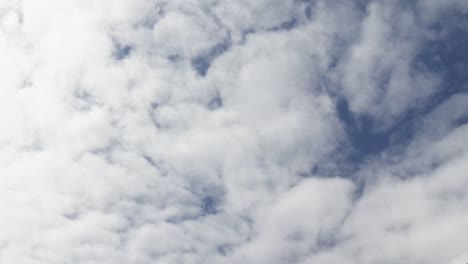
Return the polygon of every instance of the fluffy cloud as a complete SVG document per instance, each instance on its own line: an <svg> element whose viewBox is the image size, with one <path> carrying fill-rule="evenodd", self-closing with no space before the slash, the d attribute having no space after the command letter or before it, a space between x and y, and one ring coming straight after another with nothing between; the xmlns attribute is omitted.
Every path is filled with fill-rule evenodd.
<svg viewBox="0 0 468 264"><path fill-rule="evenodd" d="M111 1L9 1L0 2L0 119L2 126L0 133L0 263L300 263L454 263L466 257L466 241L459 233L467 228L466 198L468 153L467 101L464 57L454 56L444 42L462 43L468 36L464 1L417 1L408 5L393 1ZM378 134L389 141L376 153L358 153L364 157L356 159L353 151L360 148L352 138Z"/></svg>

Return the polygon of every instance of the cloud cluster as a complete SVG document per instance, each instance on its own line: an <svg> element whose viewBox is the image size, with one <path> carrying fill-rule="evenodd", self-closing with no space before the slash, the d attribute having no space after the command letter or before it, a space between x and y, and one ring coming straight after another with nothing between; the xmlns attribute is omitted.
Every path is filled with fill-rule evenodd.
<svg viewBox="0 0 468 264"><path fill-rule="evenodd" d="M468 97L467 58L460 49L468 42L468 5L463 1L306 1L135 0L67 1L4 0L0 4L0 169L0 263L408 263L466 263L468 240L461 235L468 227L468 173ZM373 138L382 139L378 151L362 152Z"/></svg>

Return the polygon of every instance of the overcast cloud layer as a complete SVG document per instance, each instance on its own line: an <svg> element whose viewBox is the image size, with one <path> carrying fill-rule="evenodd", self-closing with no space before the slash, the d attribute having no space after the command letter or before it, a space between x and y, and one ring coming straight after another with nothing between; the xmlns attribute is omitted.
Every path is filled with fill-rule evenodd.
<svg viewBox="0 0 468 264"><path fill-rule="evenodd" d="M468 0L375 1L357 0L231 0L96 0L0 0L0 263L28 264L33 263L189 263L263 264L289 263L348 264L400 263L453 264L468 263L468 129Z"/></svg>

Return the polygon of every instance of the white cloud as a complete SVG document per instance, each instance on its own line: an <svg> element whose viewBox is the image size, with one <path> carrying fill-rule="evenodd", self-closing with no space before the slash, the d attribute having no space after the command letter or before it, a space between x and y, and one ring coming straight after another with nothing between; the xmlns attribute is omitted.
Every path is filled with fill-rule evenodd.
<svg viewBox="0 0 468 264"><path fill-rule="evenodd" d="M466 227L466 202L467 126L460 122L466 115L466 94L456 94L433 109L421 114L414 138L406 146L389 146L388 150L364 163L351 175L339 175L342 164L335 156L346 150L348 130L335 107L338 98L346 98L353 115L370 115L377 123L372 129L384 131L399 121L409 110L426 105L428 98L441 89L442 77L431 71L418 71L412 64L427 32L421 32L433 18L429 14L456 7L464 11L462 2L450 1L442 6L434 2L420 3L408 10L391 1L370 3L363 12L358 4L347 1L67 1L11 1L0 3L0 164L0 263L237 263L377 263L382 262L449 263L466 255L466 240L459 235ZM334 164L337 175L327 178L314 168L323 162ZM197 68L197 60L207 69L203 72ZM424 22L417 16L418 10L424 13Z"/></svg>
<svg viewBox="0 0 468 264"><path fill-rule="evenodd" d="M344 63L342 84L344 95L348 98L351 110L356 113L369 115L377 120L377 130L389 127L410 109L420 106L428 97L434 93L439 81L432 73L414 71L413 62L420 46L422 30L418 23L414 10L383 2L372 2L368 6L366 11L368 15L363 20L357 42L351 47L348 60Z"/></svg>

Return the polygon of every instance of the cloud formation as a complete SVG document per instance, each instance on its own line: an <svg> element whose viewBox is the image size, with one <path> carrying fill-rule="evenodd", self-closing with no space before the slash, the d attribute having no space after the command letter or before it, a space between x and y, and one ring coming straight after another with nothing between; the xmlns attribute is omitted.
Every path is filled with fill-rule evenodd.
<svg viewBox="0 0 468 264"><path fill-rule="evenodd" d="M0 4L0 124L0 263L416 263L459 263L468 260L468 239L461 235L468 227L468 140L468 57L463 52L468 40L468 4L464 1L292 1L144 0L64 1L3 0Z"/></svg>

